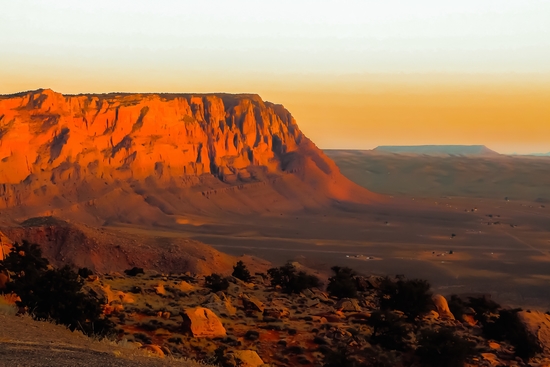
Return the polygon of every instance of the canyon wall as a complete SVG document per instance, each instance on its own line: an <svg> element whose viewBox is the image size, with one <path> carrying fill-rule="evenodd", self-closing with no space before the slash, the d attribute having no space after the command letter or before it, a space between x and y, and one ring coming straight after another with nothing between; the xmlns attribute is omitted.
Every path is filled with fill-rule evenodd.
<svg viewBox="0 0 550 367"><path fill-rule="evenodd" d="M131 94L63 95L50 90L38 90L0 97L0 209L14 217L53 215L92 222L119 221L131 223L178 222L184 214L249 213L296 210L331 205L335 202L367 203L376 198L371 193L353 184L340 174L337 168L300 130L291 114L283 106L263 101L258 95L204 94Z"/></svg>

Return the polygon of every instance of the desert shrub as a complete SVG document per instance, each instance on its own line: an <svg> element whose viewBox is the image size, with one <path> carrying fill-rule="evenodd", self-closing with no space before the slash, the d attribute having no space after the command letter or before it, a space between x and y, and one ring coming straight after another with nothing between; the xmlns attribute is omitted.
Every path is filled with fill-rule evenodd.
<svg viewBox="0 0 550 367"><path fill-rule="evenodd" d="M150 337L143 333L134 333L133 335L136 340L139 340L145 344L150 344L152 343L152 339Z"/></svg>
<svg viewBox="0 0 550 367"><path fill-rule="evenodd" d="M518 313L522 309L503 309L498 312L498 316L490 316L482 323L483 333L486 338L501 341L507 341L514 346L516 355L522 359L527 360L533 357L538 353L542 352L541 346L536 337L529 332L524 324L519 318Z"/></svg>
<svg viewBox="0 0 550 367"><path fill-rule="evenodd" d="M353 277L356 275L354 271L348 267L343 267L335 266L331 268L335 275L329 279L329 283L327 287L327 290L330 295L339 298L357 298L357 290L356 281Z"/></svg>
<svg viewBox="0 0 550 367"><path fill-rule="evenodd" d="M394 313L389 311L375 311L368 320L368 324L373 328L373 331L370 340L373 345L379 345L385 349L402 351L407 348L407 336L410 331L410 325L406 324L403 319Z"/></svg>
<svg viewBox="0 0 550 367"><path fill-rule="evenodd" d="M79 276L85 279L92 275L93 275L93 271L85 267L83 268L79 268L77 273L78 273Z"/></svg>
<svg viewBox="0 0 550 367"><path fill-rule="evenodd" d="M214 273L205 278L205 286L210 289L214 292L225 291L227 290L229 286L229 282L226 278L221 276L221 275Z"/></svg>
<svg viewBox="0 0 550 367"><path fill-rule="evenodd" d="M236 278L246 282L250 282L252 278L250 273L246 266L242 261L238 261L236 265L233 267L233 271L232 276Z"/></svg>
<svg viewBox="0 0 550 367"><path fill-rule="evenodd" d="M451 295L448 301L448 305L451 312L455 317L458 320L462 320L462 316L463 316L466 308L469 307L466 302L463 301L459 296L455 295Z"/></svg>
<svg viewBox="0 0 550 367"><path fill-rule="evenodd" d="M88 335L104 336L113 332L114 323L102 317L102 304L96 299L82 292L83 281L76 272L67 266L60 269L49 269L47 259L43 258L40 248L36 245L25 241L20 245L16 243L5 260L1 262L3 267L13 274L12 281L7 284L7 291L16 293L22 299L17 302L17 306L26 308L34 319L51 320L67 326L71 330L77 329Z"/></svg>
<svg viewBox="0 0 550 367"><path fill-rule="evenodd" d="M143 268L133 267L133 268L125 270L124 272L126 275L134 277L138 275L139 274L144 274L144 270Z"/></svg>
<svg viewBox="0 0 550 367"><path fill-rule="evenodd" d="M427 281L418 279L408 280L400 278L394 281L386 277L381 281L379 289L380 306L382 310L398 310L403 312L408 317L409 321L413 321L417 317L429 311L432 304L430 286Z"/></svg>
<svg viewBox="0 0 550 367"><path fill-rule="evenodd" d="M497 303L490 299L485 296L479 297L469 297L469 300L467 304L470 307L475 311L475 319L483 324L487 322L491 315L497 313L501 306Z"/></svg>
<svg viewBox="0 0 550 367"><path fill-rule="evenodd" d="M36 244L31 244L24 240L21 244L15 243L7 257L2 261L0 263L0 269L15 273L16 278L24 279L28 282L32 282L41 276L43 272L47 270L49 264L48 260L42 257L42 253L40 247ZM24 274L23 278L18 276Z"/></svg>
<svg viewBox="0 0 550 367"><path fill-rule="evenodd" d="M323 361L323 367L359 367L361 366L358 360L351 354L350 349L346 346L342 345L334 349L326 348L328 349L323 349L324 358Z"/></svg>
<svg viewBox="0 0 550 367"><path fill-rule="evenodd" d="M438 330L428 329L422 330L418 339L418 347L415 354L420 360L422 366L433 367L463 367L468 357L475 353L474 344L454 334L452 330L447 328L442 328Z"/></svg>
<svg viewBox="0 0 550 367"><path fill-rule="evenodd" d="M267 271L271 279L271 284L273 287L280 286L284 292L289 294L294 293L299 293L306 289L320 286L320 281L316 276L297 270L295 266L290 263L288 263L278 268L272 268Z"/></svg>

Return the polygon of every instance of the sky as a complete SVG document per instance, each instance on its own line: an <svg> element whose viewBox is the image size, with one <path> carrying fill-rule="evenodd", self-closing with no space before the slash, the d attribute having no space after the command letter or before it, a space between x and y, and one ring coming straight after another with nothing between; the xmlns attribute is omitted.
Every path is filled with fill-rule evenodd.
<svg viewBox="0 0 550 367"><path fill-rule="evenodd" d="M258 93L266 100L285 105L293 114L302 130L321 148L369 149L381 145L449 144L484 144L502 153L550 152L550 0L463 0L459 1L403 0L291 0L268 1L236 0L230 1L140 0L48 1L0 0L0 94L49 87L61 93L110 92L201 92Z"/></svg>

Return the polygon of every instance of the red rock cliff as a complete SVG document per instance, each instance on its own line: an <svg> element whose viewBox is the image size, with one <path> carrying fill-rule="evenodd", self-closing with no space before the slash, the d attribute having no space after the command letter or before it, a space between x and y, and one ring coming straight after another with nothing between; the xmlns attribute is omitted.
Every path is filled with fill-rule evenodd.
<svg viewBox="0 0 550 367"><path fill-rule="evenodd" d="M187 212L231 211L246 212L293 209L330 204L334 200L367 202L370 197L368 192L357 187L342 176L336 167L299 129L293 117L283 106L262 101L258 95L123 94L85 95L62 95L48 89L0 96L0 206L22 215L66 215L85 212L88 219L114 218L131 222L160 214L172 216Z"/></svg>

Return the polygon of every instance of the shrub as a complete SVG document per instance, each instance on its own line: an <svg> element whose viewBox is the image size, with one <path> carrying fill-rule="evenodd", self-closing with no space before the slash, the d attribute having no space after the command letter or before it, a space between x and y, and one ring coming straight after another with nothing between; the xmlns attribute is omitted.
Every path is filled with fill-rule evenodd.
<svg viewBox="0 0 550 367"><path fill-rule="evenodd" d="M482 324L486 323L491 316L491 314L495 314L501 306L497 303L490 299L485 296L480 297L469 297L468 306L475 310L475 319L482 323Z"/></svg>
<svg viewBox="0 0 550 367"><path fill-rule="evenodd" d="M398 310L403 312L408 317L409 321L413 321L417 317L429 311L432 304L430 286L427 281L418 279L408 280L400 278L395 282L386 277L381 282L379 290L380 306L382 310Z"/></svg>
<svg viewBox="0 0 550 367"><path fill-rule="evenodd" d="M284 292L289 294L294 293L299 293L308 288L319 287L320 283L319 279L316 276L308 274L302 271L298 271L295 266L290 263L288 263L278 268L272 268L267 271L271 279L271 284L273 287L280 286Z"/></svg>
<svg viewBox="0 0 550 367"><path fill-rule="evenodd" d="M85 279L92 275L93 275L93 271L85 267L83 268L79 268L77 273L78 273L79 276Z"/></svg>
<svg viewBox="0 0 550 367"><path fill-rule="evenodd" d="M331 268L335 275L329 279L329 283L327 287L327 290L330 295L339 298L357 298L357 291L356 282L354 276L356 275L354 271L348 267L343 267L335 266Z"/></svg>
<svg viewBox="0 0 550 367"><path fill-rule="evenodd" d="M144 270L143 268L133 267L133 268L125 270L124 272L126 275L134 277L138 275L139 274L144 274Z"/></svg>
<svg viewBox="0 0 550 367"><path fill-rule="evenodd" d="M205 278L205 286L210 289L214 292L225 291L228 289L229 285L229 281L225 278L219 275L219 274L214 273Z"/></svg>
<svg viewBox="0 0 550 367"><path fill-rule="evenodd" d="M238 261L236 265L233 267L233 271L232 276L236 278L246 282L250 282L252 278L246 266L242 261Z"/></svg>
<svg viewBox="0 0 550 367"><path fill-rule="evenodd" d="M459 296L455 295L451 295L448 301L448 305L451 312L455 317L458 320L462 320L462 317L464 314L466 307L469 307Z"/></svg>
<svg viewBox="0 0 550 367"><path fill-rule="evenodd" d="M64 324L72 330L77 329L88 335L96 335L103 336L113 332L113 323L102 317L102 304L96 299L81 292L83 282L77 273L67 266L60 269L48 269L48 260L42 257L40 248L36 245L24 241L22 245L15 244L6 259L2 262L2 266L13 274L11 282L7 284L7 291L16 293L22 299L16 303L20 307L26 307L34 319L52 320L57 323Z"/></svg>
<svg viewBox="0 0 550 367"><path fill-rule="evenodd" d="M439 330L427 329L421 331L418 342L419 345L416 351L416 355L420 360L422 366L437 367L463 367L468 357L475 353L474 344L465 340L459 336L455 335L451 329L443 328Z"/></svg>
<svg viewBox="0 0 550 367"><path fill-rule="evenodd" d="M338 347L334 350L330 349L324 350L324 354L323 367L359 367L360 365L356 358L352 356L348 347L343 345Z"/></svg>
<svg viewBox="0 0 550 367"><path fill-rule="evenodd" d="M406 338L410 330L410 326L406 324L402 318L392 312L386 311L377 311L372 314L367 323L374 328L371 337L371 343L382 347L389 350L397 350L402 351L407 348Z"/></svg>

